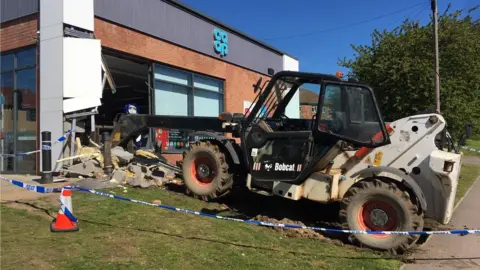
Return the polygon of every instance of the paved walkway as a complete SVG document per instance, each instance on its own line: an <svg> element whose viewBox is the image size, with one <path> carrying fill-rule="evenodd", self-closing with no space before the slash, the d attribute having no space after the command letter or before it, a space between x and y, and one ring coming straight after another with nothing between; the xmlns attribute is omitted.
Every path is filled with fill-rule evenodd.
<svg viewBox="0 0 480 270"><path fill-rule="evenodd" d="M118 186L118 182L110 182L109 180L99 179L86 178L82 179L74 178L62 178L67 181L53 183L44 185L37 182L40 176L16 175L8 175L2 174L0 175L8 179L21 181L22 182L33 185L39 185L52 188L53 187L61 187L67 184L72 184L74 183L79 186L90 189L99 189L112 188ZM30 200L34 200L46 196L58 196L58 194L45 194L37 193L23 189L3 180L0 180L0 201ZM55 178L58 179L63 179L61 178Z"/></svg>
<svg viewBox="0 0 480 270"><path fill-rule="evenodd" d="M453 235L434 235L425 243L421 246L419 251L412 257L415 259L415 264L405 265L401 268L406 270L421 269L480 269L480 234L461 236ZM480 176L457 207L450 222L455 228L462 229L466 227L470 229L476 229L480 228Z"/></svg>
<svg viewBox="0 0 480 270"><path fill-rule="evenodd" d="M53 194L45 194L37 193L23 189L3 180L0 180L0 200L3 202L7 201L24 200L33 200L44 196L48 196ZM40 176L18 175L4 174L0 175L8 179L21 181L22 182L33 185L41 185L47 187L61 187L69 183L75 183L80 179L72 179L74 178L66 179L68 181L52 183L43 185L38 183L37 180L40 179ZM54 194L54 196L58 196L58 194ZM61 178L54 178L57 179L63 179Z"/></svg>

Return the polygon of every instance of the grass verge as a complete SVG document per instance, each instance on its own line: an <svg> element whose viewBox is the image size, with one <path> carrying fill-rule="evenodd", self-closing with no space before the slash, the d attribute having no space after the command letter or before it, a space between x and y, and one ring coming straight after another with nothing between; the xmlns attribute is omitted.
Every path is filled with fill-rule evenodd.
<svg viewBox="0 0 480 270"><path fill-rule="evenodd" d="M137 204L77 192L73 194L73 213L79 218L80 231L72 233L51 233L48 228L52 218L43 211L7 204L0 205L1 215L1 261L2 269L198 269L398 269L401 262L369 251L357 249L351 246L339 246L318 240L295 238L287 238L282 234L268 228L189 215ZM202 202L177 193L155 189L141 190L129 189L128 193L122 195L147 201L161 200L164 204L203 211L221 209L221 205ZM59 209L49 200L44 199L31 202L39 208L55 213Z"/></svg>
<svg viewBox="0 0 480 270"><path fill-rule="evenodd" d="M455 204L459 203L458 202L466 193L480 175L480 165L468 164L463 164L461 169L461 173L458 185L457 187L456 198Z"/></svg>
<svg viewBox="0 0 480 270"><path fill-rule="evenodd" d="M467 140L466 145L468 147L475 148L473 149L480 150L480 140ZM480 158L480 153L476 152L469 151L465 149L462 149L465 155L474 156L479 156Z"/></svg>
<svg viewBox="0 0 480 270"><path fill-rule="evenodd" d="M74 213L80 220L80 231L72 233L51 233L48 226L53 218L45 213L52 215L59 210L55 200L44 198L29 202L30 206L23 204L1 204L1 264L3 269L166 269L340 269L399 269L400 261L387 256L349 246L340 246L318 240L297 238L288 238L284 235L268 228L189 215L137 204L76 192L73 196ZM221 205L213 203L208 204L177 193L153 189L142 190L130 189L126 195L120 188L113 191L132 198L148 201L159 199L165 204L201 211L221 211ZM480 166L465 164L462 168L460 181L457 191L457 203L465 194L480 174Z"/></svg>

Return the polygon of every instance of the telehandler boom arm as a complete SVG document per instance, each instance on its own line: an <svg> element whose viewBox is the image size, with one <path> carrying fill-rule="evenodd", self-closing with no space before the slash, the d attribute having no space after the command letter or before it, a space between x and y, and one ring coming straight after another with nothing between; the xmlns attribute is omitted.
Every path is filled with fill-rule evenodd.
<svg viewBox="0 0 480 270"><path fill-rule="evenodd" d="M112 147L120 146L125 148L129 141L136 138L140 135L148 132L150 128L164 128L173 129L198 130L216 132L229 132L228 127L224 127L224 121L216 117L196 117L174 116L164 116L140 114L122 114L115 123L111 139L112 143Z"/></svg>

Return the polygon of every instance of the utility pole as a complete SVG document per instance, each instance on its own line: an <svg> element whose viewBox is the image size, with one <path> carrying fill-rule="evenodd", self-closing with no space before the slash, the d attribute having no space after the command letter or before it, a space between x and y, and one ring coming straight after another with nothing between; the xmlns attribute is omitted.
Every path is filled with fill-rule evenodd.
<svg viewBox="0 0 480 270"><path fill-rule="evenodd" d="M435 52L434 50L435 66L435 73L434 78L436 94L436 112L440 114L440 87L439 66L439 55L438 34L438 17L437 4L437 0L431 0L431 8L433 13L434 35L434 46Z"/></svg>

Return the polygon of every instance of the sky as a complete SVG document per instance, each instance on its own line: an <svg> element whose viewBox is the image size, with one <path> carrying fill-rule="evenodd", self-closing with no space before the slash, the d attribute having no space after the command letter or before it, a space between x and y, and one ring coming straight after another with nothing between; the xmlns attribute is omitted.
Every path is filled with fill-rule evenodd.
<svg viewBox="0 0 480 270"><path fill-rule="evenodd" d="M180 0L180 1L256 39L264 42L298 59L300 64L300 71L333 74L337 71L341 71L346 74L348 70L338 66L338 58L352 58L354 52L350 45L370 44L372 30L392 29L400 24L406 17L417 20L424 24L429 21L432 13L430 7L430 1L422 0L347 0L339 1L317 0ZM479 4L478 0L438 0L438 11L441 15L451 2L451 10L463 9L467 10ZM475 19L480 17L480 8L472 13Z"/></svg>

